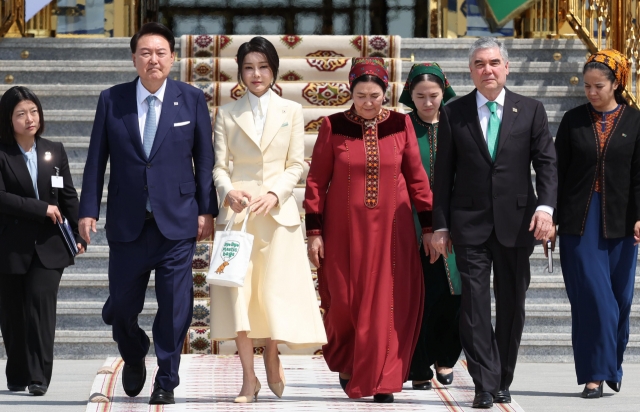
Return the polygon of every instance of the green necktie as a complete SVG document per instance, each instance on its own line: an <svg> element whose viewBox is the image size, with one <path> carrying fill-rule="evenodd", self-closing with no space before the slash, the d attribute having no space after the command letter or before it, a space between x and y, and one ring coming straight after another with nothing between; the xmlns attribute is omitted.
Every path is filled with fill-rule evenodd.
<svg viewBox="0 0 640 412"><path fill-rule="evenodd" d="M488 148L492 161L495 161L497 150L499 134L500 126L500 120L496 112L498 103L494 101L488 101L486 104L489 109L491 113L488 124L487 131L487 142Z"/></svg>

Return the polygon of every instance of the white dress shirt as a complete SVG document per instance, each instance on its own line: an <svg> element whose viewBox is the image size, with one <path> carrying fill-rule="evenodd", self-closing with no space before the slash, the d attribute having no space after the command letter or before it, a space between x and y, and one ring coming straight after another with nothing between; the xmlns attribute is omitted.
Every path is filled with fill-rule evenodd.
<svg viewBox="0 0 640 412"><path fill-rule="evenodd" d="M487 141L487 131L489 119L491 115L491 112L486 104L489 100L477 90L476 95L476 99L478 116L485 141ZM501 122L502 120L506 92L504 87L498 96L494 101L497 103L496 113ZM551 216L553 216L554 208L546 205L541 205L536 208L536 211L541 211L545 212ZM444 228L435 231L447 231L449 230Z"/></svg>
<svg viewBox="0 0 640 412"><path fill-rule="evenodd" d="M481 127L486 143L487 139L487 135L488 123L491 116L491 112L486 104L489 100L478 91L476 94L476 99L478 115L480 122ZM496 113L501 122L502 120L503 112L506 93L504 87L499 95L494 101L498 104L497 106Z"/></svg>
<svg viewBox="0 0 640 412"><path fill-rule="evenodd" d="M140 136L143 143L144 137L144 130L149 106L146 100L148 96L152 94L144 87L138 78L136 89L136 95L138 118ZM167 80L165 79L161 87L153 94L157 98L153 101L155 102L156 118L156 127L160 118Z"/></svg>
<svg viewBox="0 0 640 412"><path fill-rule="evenodd" d="M256 131L256 142L260 147L263 132L266 121L266 116L269 103L270 99L271 90L269 88L262 96L258 97L248 91L248 96L251 107L253 114Z"/></svg>

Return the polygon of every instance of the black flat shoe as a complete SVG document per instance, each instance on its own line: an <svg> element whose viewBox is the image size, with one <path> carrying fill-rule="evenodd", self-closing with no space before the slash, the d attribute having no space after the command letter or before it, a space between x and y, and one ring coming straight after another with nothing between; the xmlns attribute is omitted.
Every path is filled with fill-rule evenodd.
<svg viewBox="0 0 640 412"><path fill-rule="evenodd" d="M339 377L340 384L344 392L346 393L346 389L348 382L349 384L349 379L344 379Z"/></svg>
<svg viewBox="0 0 640 412"><path fill-rule="evenodd" d="M149 403L151 405L156 405L175 404L174 393L173 391L166 391L159 386L157 381L154 386L154 390L150 398Z"/></svg>
<svg viewBox="0 0 640 412"><path fill-rule="evenodd" d="M581 396L583 398L588 399L592 399L599 398L603 396L603 382L601 382L599 386L595 388L591 389L588 389L586 384Z"/></svg>
<svg viewBox="0 0 640 412"><path fill-rule="evenodd" d="M413 391L414 390L430 390L432 389L432 385L431 381L427 381L422 383L416 384L412 384Z"/></svg>
<svg viewBox="0 0 640 412"><path fill-rule="evenodd" d="M608 386L614 391L616 392L620 392L621 388L621 380L620 382L610 381L605 381Z"/></svg>
<svg viewBox="0 0 640 412"><path fill-rule="evenodd" d="M377 394L373 396L373 399L374 403L392 403L394 402L394 398L393 394Z"/></svg>
<svg viewBox="0 0 640 412"><path fill-rule="evenodd" d="M506 389L502 389L497 392L493 402L496 403L511 403L511 396L508 388Z"/></svg>
<svg viewBox="0 0 640 412"><path fill-rule="evenodd" d="M122 384L125 392L128 396L133 397L137 396L143 389L146 379L146 371L145 360L143 357L142 361L137 364L129 364L125 363L122 374Z"/></svg>
<svg viewBox="0 0 640 412"><path fill-rule="evenodd" d="M476 392L472 405L472 408L489 409L493 407L493 395L489 392Z"/></svg>
<svg viewBox="0 0 640 412"><path fill-rule="evenodd" d="M453 381L453 376L454 378L453 370L451 373L447 374L436 373L436 377L439 383L443 385L450 385Z"/></svg>
<svg viewBox="0 0 640 412"><path fill-rule="evenodd" d="M21 392L26 390L27 386L25 385L19 385L7 384L7 387L9 391L14 392Z"/></svg>
<svg viewBox="0 0 640 412"><path fill-rule="evenodd" d="M28 391L35 396L42 396L46 393L48 388L46 385L33 383L28 386Z"/></svg>

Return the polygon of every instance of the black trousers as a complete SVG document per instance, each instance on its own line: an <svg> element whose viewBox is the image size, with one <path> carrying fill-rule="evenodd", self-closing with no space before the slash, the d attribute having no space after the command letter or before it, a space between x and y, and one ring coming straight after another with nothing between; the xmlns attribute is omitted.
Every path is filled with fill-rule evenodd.
<svg viewBox="0 0 640 412"><path fill-rule="evenodd" d="M8 385L25 386L32 382L39 382L48 386L51 380L56 320L57 295L63 269L46 269L35 252L31 264L26 274L0 274L0 326L7 354L6 375Z"/></svg>
<svg viewBox="0 0 640 412"><path fill-rule="evenodd" d="M459 315L461 296L451 295L446 271L442 256L432 265L421 246L420 251L424 278L425 292L424 310L419 338L412 359L409 380L425 381L433 379L433 373L431 366L436 364L441 367L454 367L462 350L459 332Z"/></svg>
<svg viewBox="0 0 640 412"><path fill-rule="evenodd" d="M462 291L460 322L460 331L462 344L468 364L468 370L474 381L476 391L486 391L495 394L498 390L508 388L512 382L525 319L525 300L531 277L530 272L529 257L533 251L533 247L512 248L501 245L494 232L484 244L476 246L455 246L457 265L461 275ZM491 304L490 279L492 263L494 274L494 292L496 303L496 327L494 332L491 321Z"/></svg>

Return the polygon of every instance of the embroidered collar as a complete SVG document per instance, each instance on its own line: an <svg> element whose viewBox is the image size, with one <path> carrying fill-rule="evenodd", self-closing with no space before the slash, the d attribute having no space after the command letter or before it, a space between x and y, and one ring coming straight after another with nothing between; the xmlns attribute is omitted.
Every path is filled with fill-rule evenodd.
<svg viewBox="0 0 640 412"><path fill-rule="evenodd" d="M388 109L382 108L381 112L377 116L372 119L365 119L359 115L355 112L355 108L353 106L345 112L345 116L352 122L364 125L366 128L370 128L374 127L378 123L380 123L388 119L390 115L390 111Z"/></svg>
<svg viewBox="0 0 640 412"><path fill-rule="evenodd" d="M412 111L409 114L412 120L419 125L425 128L429 129L430 127L437 126L439 122L429 123L426 122L421 119L417 113Z"/></svg>

